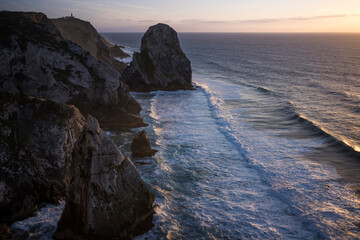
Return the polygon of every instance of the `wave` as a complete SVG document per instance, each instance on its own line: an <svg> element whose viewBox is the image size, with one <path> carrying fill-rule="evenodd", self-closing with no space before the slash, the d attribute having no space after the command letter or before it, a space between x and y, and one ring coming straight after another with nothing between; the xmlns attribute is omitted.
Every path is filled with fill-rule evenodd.
<svg viewBox="0 0 360 240"><path fill-rule="evenodd" d="M295 108L291 102L285 100L281 94L275 92L269 88L261 86L256 86L246 83L240 82L236 82L238 84L255 89L263 94L278 97L280 101L284 103L281 108L277 109L278 113L282 114L286 114L286 119L292 123L289 124L299 124L306 130L308 130L311 135L315 137L319 137L324 140L329 146L337 149L341 152L351 157L354 157L360 159L360 150L358 146L350 144L346 139L342 139L341 136L337 136L326 129L320 124L313 120L298 112L297 112ZM222 101L220 98L216 101ZM203 86L199 86L201 87L206 91Z"/></svg>
<svg viewBox="0 0 360 240"><path fill-rule="evenodd" d="M232 69L226 66L224 66L212 61L207 62L208 65L210 65L210 67L214 67L218 70L227 72L238 73L236 74L240 73L240 71Z"/></svg>
<svg viewBox="0 0 360 240"><path fill-rule="evenodd" d="M296 111L292 103L281 99L281 100L285 102L285 106L283 108L281 112L288 114L288 119L293 120L301 124L305 129L310 131L313 136L321 137L326 140L330 147L335 147L341 150L341 152L345 153L351 156L360 158L360 151L358 151L358 147L352 145L346 140L336 136L327 130L315 121L308 118L300 113ZM282 96L267 88L263 87L256 87L257 90L263 93L275 96L281 97Z"/></svg>
<svg viewBox="0 0 360 240"><path fill-rule="evenodd" d="M298 161L306 150L312 150L313 147L322 146L322 142L316 138L304 140L294 140L283 138L277 138L269 134L252 129L244 122L233 121L232 115L222 108L222 99L205 84L198 84L200 89L207 97L211 115L216 121L219 126L219 129L229 141L237 148L239 153L249 165L249 167L254 169L259 172L262 180L268 184L272 190L268 192L290 206L293 215L294 214L321 238L328 239L336 232L336 235L346 236L348 233L347 229L358 233L358 229L352 225L353 218L350 214L343 211L342 207L347 205L351 206L356 205L358 200L353 196L353 191L343 187L339 183L334 169L317 163L311 163L308 161ZM349 152L352 154L360 154L342 141L338 140L315 123L303 116L295 112L290 102L283 110L289 114L288 118L292 121L300 123L303 127L310 130L315 136L319 136L333 145L341 147L344 152ZM345 218L347 223L343 227L337 223L338 218ZM318 191L324 193L320 195L313 192L314 185ZM260 91L271 94L271 90L262 88ZM337 193L344 197L338 199ZM326 204L331 204L332 208L328 208ZM322 202L326 205L318 204ZM328 225L332 225L331 229Z"/></svg>

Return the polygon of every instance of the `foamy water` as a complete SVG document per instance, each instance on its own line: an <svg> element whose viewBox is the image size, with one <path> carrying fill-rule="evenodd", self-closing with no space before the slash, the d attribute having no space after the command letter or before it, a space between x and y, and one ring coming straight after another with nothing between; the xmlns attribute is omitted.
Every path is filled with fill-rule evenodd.
<svg viewBox="0 0 360 240"><path fill-rule="evenodd" d="M135 95L143 107L144 120L151 125L146 128L153 144L159 151L156 157L141 160L149 165L137 165L144 179L156 195L156 203L160 205L154 219L155 226L150 232L138 238L163 239L354 239L359 239L360 208L359 199L351 187L360 181L358 151L358 121L359 69L353 66L358 59L359 46L355 44L360 38L356 36L291 35L181 34L182 46L192 62L194 80L199 86L196 91L162 92ZM124 133L116 132L113 136L124 152L128 154L131 140L137 129ZM141 34L113 34L114 38L121 39L134 48L139 45Z"/></svg>
<svg viewBox="0 0 360 240"><path fill-rule="evenodd" d="M138 93L134 95L142 106L144 119L149 125L146 129L153 147L159 151L153 158L133 159L151 191L155 193L158 206L154 219L155 227L136 239L360 239L360 203L353 186L360 183L359 143L360 91L360 35L280 34L180 34L182 46L192 62L194 80L199 87L194 91ZM40 211L36 217L15 224L14 227L43 231L44 239L50 239L62 207L50 206ZM109 129L108 133L126 155L130 156L130 144L138 129L128 131ZM128 51L138 51L141 34L103 34L114 43L127 46ZM49 228L41 228L49 223Z"/></svg>

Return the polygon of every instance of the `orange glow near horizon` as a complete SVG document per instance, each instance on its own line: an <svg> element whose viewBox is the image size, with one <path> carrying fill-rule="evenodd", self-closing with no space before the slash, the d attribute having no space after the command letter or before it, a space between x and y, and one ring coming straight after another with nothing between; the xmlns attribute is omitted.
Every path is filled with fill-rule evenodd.
<svg viewBox="0 0 360 240"><path fill-rule="evenodd" d="M103 1L87 0L80 1L72 0L61 1L53 0L45 3L41 0L1 0L0 5L0 10L21 11L30 11L43 12L51 18L56 18L70 15L71 11L77 17L89 21L101 32L143 32L150 26L160 22L169 24L179 32L356 32L360 32L360 0L354 0L308 0L296 1L274 0L225 0L221 1L207 0L199 0L195 1L187 0L180 1L170 0L166 1L156 0L151 1L141 0L134 1L110 0Z"/></svg>

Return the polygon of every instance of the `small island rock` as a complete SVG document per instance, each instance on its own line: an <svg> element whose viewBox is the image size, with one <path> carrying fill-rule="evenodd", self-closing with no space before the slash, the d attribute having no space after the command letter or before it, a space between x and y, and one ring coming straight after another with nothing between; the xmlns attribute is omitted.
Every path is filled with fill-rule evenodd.
<svg viewBox="0 0 360 240"><path fill-rule="evenodd" d="M131 144L131 149L133 158L134 157L140 157L138 158L152 156L157 152L157 150L151 149L150 142L147 134L145 130L144 130L140 132L134 137L134 138Z"/></svg>
<svg viewBox="0 0 360 240"><path fill-rule="evenodd" d="M157 90L193 89L192 81L191 80L192 76L191 63L181 48L179 40L176 31L166 24L156 24L158 25L151 26L143 36L141 43L140 53L134 52L133 59L129 67L125 69L122 76L122 80L129 85L131 91L145 92Z"/></svg>

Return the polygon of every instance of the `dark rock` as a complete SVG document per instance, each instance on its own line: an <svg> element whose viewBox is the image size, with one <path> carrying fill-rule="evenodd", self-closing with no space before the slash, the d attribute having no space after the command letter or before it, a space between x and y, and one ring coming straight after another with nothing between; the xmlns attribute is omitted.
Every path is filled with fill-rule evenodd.
<svg viewBox="0 0 360 240"><path fill-rule="evenodd" d="M122 155L118 148L100 127L95 118L88 116L86 127L75 147L73 154L74 161L70 167L70 175L72 178L66 196L67 203L63 214L59 222L58 229L55 235L55 239L99 239L126 238L131 236L138 226L153 213L153 207L154 195L149 192L145 184L140 177L136 169L130 160Z"/></svg>
<svg viewBox="0 0 360 240"><path fill-rule="evenodd" d="M0 239L3 240L9 239L11 235L12 234L10 230L6 224L0 224Z"/></svg>
<svg viewBox="0 0 360 240"><path fill-rule="evenodd" d="M115 43L115 45L111 47L111 49L110 53L112 57L117 58L115 57L123 59L124 58L130 57L131 56L123 51L122 50L120 46L117 46Z"/></svg>
<svg viewBox="0 0 360 240"><path fill-rule="evenodd" d="M17 94L0 91L0 222L9 223L31 216L40 203L55 203L65 196L66 200L66 206L58 227L57 238L62 239L78 239L118 237L123 238L128 237L137 232L137 228L143 221L151 216L153 209L154 195L150 193L136 169L129 159L124 157L113 142L100 127L98 121L89 114L86 120L75 107L48 100L40 99L21 94ZM43 231L48 233L53 228L39 224L26 231L16 231L20 238L28 233Z"/></svg>
<svg viewBox="0 0 360 240"><path fill-rule="evenodd" d="M20 94L16 94L0 91L0 205L0 222L4 222L8 223L25 218L33 214L38 205L43 202L54 203L58 202L65 194L66 184L68 180L66 174L66 169L72 158L72 150L77 139L86 121L76 108L64 104L60 104L52 101L35 98Z"/></svg>
<svg viewBox="0 0 360 240"><path fill-rule="evenodd" d="M118 61L113 57L118 57L122 58L129 57L129 55L125 53L117 46L111 44L103 38L89 22L74 17L72 18L64 18L52 19L52 21L56 27L60 32L63 38L67 39L77 44L99 60L108 63L112 68L116 70L121 74L126 67L126 64Z"/></svg>
<svg viewBox="0 0 360 240"><path fill-rule="evenodd" d="M133 157L137 157L142 158L140 157L154 156L157 151L158 150L151 149L150 142L147 134L145 130L144 130L140 132L134 137L134 138L131 144L131 148L132 154Z"/></svg>
<svg viewBox="0 0 360 240"><path fill-rule="evenodd" d="M134 53L133 60L128 68L125 69L122 76L122 80L129 85L131 91L137 91L170 90L185 89L194 89L191 80L192 75L191 64L189 60L181 49L179 40L175 31L167 25L163 24L158 24L149 28L142 39L140 53Z"/></svg>
<svg viewBox="0 0 360 240"><path fill-rule="evenodd" d="M104 62L100 62L87 52L74 43L63 39L56 27L44 14L37 13L9 12L4 11L0 13L0 29L1 33L0 44L0 89L7 91L25 93L33 96L76 105L84 115L90 114L98 118L102 126L140 127L145 125L140 114L141 107L131 96L127 87L119 82L120 74Z"/></svg>

